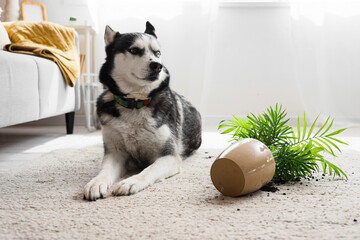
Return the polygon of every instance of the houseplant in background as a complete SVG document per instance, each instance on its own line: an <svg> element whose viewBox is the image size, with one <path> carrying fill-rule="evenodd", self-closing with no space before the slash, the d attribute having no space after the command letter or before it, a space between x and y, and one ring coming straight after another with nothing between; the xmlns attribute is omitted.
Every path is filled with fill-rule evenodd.
<svg viewBox="0 0 360 240"><path fill-rule="evenodd" d="M275 175L272 181L285 183L291 181L297 181L303 178L307 178L320 170L318 163L320 163L324 174L328 173L333 176L343 176L347 179L346 173L334 164L325 159L323 153L327 153L336 157L335 151L340 151L338 144L347 144L335 137L346 129L345 128L334 131L330 131L334 121L328 117L324 124L321 125L319 129L315 131L315 128L319 115L308 129L305 112L303 123L301 128L300 119L298 116L296 129L289 125L290 119L286 117L287 113L283 110L281 105L276 104L275 108L269 107L264 113L256 115L251 113L243 119L233 115L234 119L221 121L218 128L223 130L220 134L231 134L231 141L235 142L241 139L248 138L256 139L264 143L270 150L274 157L276 165Z"/></svg>

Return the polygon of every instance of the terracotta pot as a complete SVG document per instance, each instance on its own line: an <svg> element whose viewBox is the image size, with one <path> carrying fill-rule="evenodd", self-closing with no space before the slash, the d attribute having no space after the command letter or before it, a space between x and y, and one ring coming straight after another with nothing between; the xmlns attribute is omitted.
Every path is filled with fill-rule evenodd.
<svg viewBox="0 0 360 240"><path fill-rule="evenodd" d="M248 139L243 139L231 145L220 154L211 167L211 178L214 185L222 194L233 197L243 195L258 190L269 182L270 182L274 175L275 171L275 162L272 153L265 144L255 139L247 138Z"/></svg>

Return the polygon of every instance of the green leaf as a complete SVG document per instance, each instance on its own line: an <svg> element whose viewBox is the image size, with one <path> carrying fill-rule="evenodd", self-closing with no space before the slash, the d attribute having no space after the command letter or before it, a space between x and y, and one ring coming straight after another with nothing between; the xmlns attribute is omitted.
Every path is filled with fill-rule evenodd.
<svg viewBox="0 0 360 240"><path fill-rule="evenodd" d="M308 139L311 135L311 133L312 133L315 126L318 118L320 116L318 115L314 121L308 133L307 137Z"/></svg>
<svg viewBox="0 0 360 240"><path fill-rule="evenodd" d="M321 131L327 124L329 119L330 119L330 115L325 122L319 130L315 133L314 137L318 135Z"/></svg>
<svg viewBox="0 0 360 240"><path fill-rule="evenodd" d="M224 124L223 125L219 125L218 130L225 127L230 127L230 125Z"/></svg>
<svg viewBox="0 0 360 240"><path fill-rule="evenodd" d="M327 136L329 138L335 141L345 145L349 145L348 144L336 138Z"/></svg>
<svg viewBox="0 0 360 240"><path fill-rule="evenodd" d="M231 132L235 130L233 129L236 129L236 127L231 127L233 128L230 128L220 133L222 134L226 134Z"/></svg>
<svg viewBox="0 0 360 240"><path fill-rule="evenodd" d="M322 134L323 135L330 129L334 121L334 119L333 119L327 128Z"/></svg>
<svg viewBox="0 0 360 240"><path fill-rule="evenodd" d="M309 152L313 146L311 139L305 146L303 151L305 152Z"/></svg>
<svg viewBox="0 0 360 240"><path fill-rule="evenodd" d="M304 140L306 132L306 117L304 112L304 116L303 129L303 133L302 140Z"/></svg>
<svg viewBox="0 0 360 240"><path fill-rule="evenodd" d="M322 147L314 147L311 149L311 153L315 155L316 154L322 151L324 151L324 148Z"/></svg>
<svg viewBox="0 0 360 240"><path fill-rule="evenodd" d="M323 172L326 173L327 165L325 160L323 159L322 158L321 165L322 163Z"/></svg>
<svg viewBox="0 0 360 240"><path fill-rule="evenodd" d="M235 115L231 115L239 122L243 121L242 120L242 119Z"/></svg>
<svg viewBox="0 0 360 240"><path fill-rule="evenodd" d="M344 177L345 175L345 177L348 181L348 176L347 175L344 171L339 168L338 169L341 173Z"/></svg>
<svg viewBox="0 0 360 240"><path fill-rule="evenodd" d="M333 132L325 136L328 137L339 134L347 129L345 128L341 129L340 129Z"/></svg>
<svg viewBox="0 0 360 240"><path fill-rule="evenodd" d="M331 147L329 146L331 145L329 145L323 140L319 138L318 141L319 141L326 145L328 147L324 149L331 154L331 155L336 156Z"/></svg>
<svg viewBox="0 0 360 240"><path fill-rule="evenodd" d="M327 161L326 162L329 168L329 173L331 176L332 174L333 176L332 171L334 171L334 177L337 176L341 177L341 175L345 176L346 179L348 179L347 175L338 167L335 165Z"/></svg>
<svg viewBox="0 0 360 240"><path fill-rule="evenodd" d="M334 143L330 140L324 137L323 139L333 146L334 147L340 152L341 152L340 148Z"/></svg>
<svg viewBox="0 0 360 240"><path fill-rule="evenodd" d="M300 132L300 120L298 115L298 119L297 123L298 121L297 128L298 136L298 140L299 142L301 137Z"/></svg>
<svg viewBox="0 0 360 240"><path fill-rule="evenodd" d="M291 132L294 142L296 138L293 127L290 125L291 127ZM293 143L293 142L292 141L292 143Z"/></svg>

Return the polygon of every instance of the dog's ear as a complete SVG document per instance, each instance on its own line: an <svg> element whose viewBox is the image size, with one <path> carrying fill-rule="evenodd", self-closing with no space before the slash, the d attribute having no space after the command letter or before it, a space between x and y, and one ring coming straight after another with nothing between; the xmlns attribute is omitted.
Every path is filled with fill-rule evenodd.
<svg viewBox="0 0 360 240"><path fill-rule="evenodd" d="M155 33L155 29L152 24L148 21L146 23L146 29L144 33L150 34L151 35L155 37L156 39L157 37Z"/></svg>
<svg viewBox="0 0 360 240"><path fill-rule="evenodd" d="M115 38L116 32L112 29L111 28L111 27L107 25L105 31L104 39L105 41L106 46L107 46L113 42Z"/></svg>

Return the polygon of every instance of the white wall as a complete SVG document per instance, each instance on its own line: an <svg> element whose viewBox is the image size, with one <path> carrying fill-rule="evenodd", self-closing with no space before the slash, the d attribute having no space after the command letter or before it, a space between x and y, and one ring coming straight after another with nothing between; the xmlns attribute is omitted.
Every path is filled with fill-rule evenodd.
<svg viewBox="0 0 360 240"><path fill-rule="evenodd" d="M213 32L209 33L208 18L200 15L196 5L184 5L177 17L169 19L161 19L151 16L147 17L155 27L162 46L163 59L171 74L171 85L173 89L190 99L201 111L203 116L221 116L234 114L243 115L250 112L263 111L267 106L281 103L288 109L289 115L296 115L303 112L295 82L291 48L292 44L289 7L274 5L258 6L258 5L220 6L215 24L209 26ZM96 66L100 67L105 57L103 39L103 31L106 23L119 32L137 31L144 31L145 18L126 18L126 21L122 19L105 19L100 15L100 34L97 39ZM116 10L120 16L129 10L125 8ZM208 39L214 37L214 45L209 47ZM206 62L209 57L210 61Z"/></svg>
<svg viewBox="0 0 360 240"><path fill-rule="evenodd" d="M282 103L290 115L296 115L303 111L297 92L292 55L292 42L290 22L290 11L288 7L237 7L235 8L220 8L218 19L216 23L213 71L206 87L205 105L203 111L205 115L218 115L243 114L262 111L267 107L276 103Z"/></svg>

